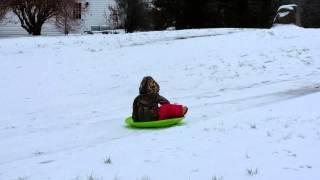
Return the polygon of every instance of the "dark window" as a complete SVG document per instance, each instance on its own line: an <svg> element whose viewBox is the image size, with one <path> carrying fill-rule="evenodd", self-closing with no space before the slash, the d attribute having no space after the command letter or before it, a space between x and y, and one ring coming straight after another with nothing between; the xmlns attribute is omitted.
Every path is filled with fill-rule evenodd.
<svg viewBox="0 0 320 180"><path fill-rule="evenodd" d="M73 13L73 18L77 19L81 19L81 3L76 3L74 4Z"/></svg>

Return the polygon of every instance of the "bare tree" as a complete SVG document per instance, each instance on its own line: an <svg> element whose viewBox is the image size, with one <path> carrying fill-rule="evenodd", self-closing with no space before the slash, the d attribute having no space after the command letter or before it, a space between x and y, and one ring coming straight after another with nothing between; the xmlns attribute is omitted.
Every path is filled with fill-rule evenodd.
<svg viewBox="0 0 320 180"><path fill-rule="evenodd" d="M0 9L6 10L10 10L20 19L21 27L25 29L29 34L34 35L41 35L42 25L54 17L58 17L55 19L60 19L65 11L61 10L68 6L69 3L76 3L78 0L1 0L1 3L5 2L6 6Z"/></svg>
<svg viewBox="0 0 320 180"><path fill-rule="evenodd" d="M71 0L63 0L62 3L63 4L58 10L55 23L56 27L66 34L68 34L71 32L69 31L75 30L75 27L79 26L80 22L79 19L81 19L82 6L81 4Z"/></svg>
<svg viewBox="0 0 320 180"><path fill-rule="evenodd" d="M43 24L51 18L56 15L58 7L58 3L54 2L54 0L12 0L12 2L10 6L19 19L22 27L30 34L35 35L41 35L41 32Z"/></svg>
<svg viewBox="0 0 320 180"><path fill-rule="evenodd" d="M124 28L125 24L126 16L126 7L127 9L126 1L128 0L115 0L115 5L113 6L109 6L108 8L110 12L109 18L113 27L116 28Z"/></svg>
<svg viewBox="0 0 320 180"><path fill-rule="evenodd" d="M118 28L122 28L120 29L124 28L124 20L121 15L120 10L118 6L110 6L108 7L110 14L107 12L105 12L105 17L107 21L107 23L110 23L112 27L117 29Z"/></svg>
<svg viewBox="0 0 320 180"><path fill-rule="evenodd" d="M6 14L6 11L5 10L0 8L0 23L5 16Z"/></svg>
<svg viewBox="0 0 320 180"><path fill-rule="evenodd" d="M147 0L115 0L115 6L110 6L109 9L111 13L110 14L110 19L112 20L113 24L116 28L123 27L126 31L127 32L132 32L138 30L148 30L152 28L151 10L150 6L150 2Z"/></svg>
<svg viewBox="0 0 320 180"><path fill-rule="evenodd" d="M9 9L8 2L5 0L0 0L0 23L3 18L4 18L7 13Z"/></svg>

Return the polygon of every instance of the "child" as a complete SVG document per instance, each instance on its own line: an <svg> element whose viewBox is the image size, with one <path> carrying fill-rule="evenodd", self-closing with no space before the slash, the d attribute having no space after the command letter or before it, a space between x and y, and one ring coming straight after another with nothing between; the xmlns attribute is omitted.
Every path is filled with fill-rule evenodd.
<svg viewBox="0 0 320 180"><path fill-rule="evenodd" d="M132 117L135 122L151 121L167 119L173 118L182 117L187 113L188 107L180 105L172 104L165 98L159 95L160 88L157 82L150 76L145 76L142 81L139 88L139 94L135 99L133 103L133 110ZM161 105L159 108L159 104Z"/></svg>

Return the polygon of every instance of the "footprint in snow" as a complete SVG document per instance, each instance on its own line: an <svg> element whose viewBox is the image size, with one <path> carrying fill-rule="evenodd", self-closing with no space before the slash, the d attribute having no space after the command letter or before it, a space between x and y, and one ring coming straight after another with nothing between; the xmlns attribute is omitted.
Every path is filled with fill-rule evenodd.
<svg viewBox="0 0 320 180"><path fill-rule="evenodd" d="M38 163L40 164L48 164L54 162L54 160L45 160L47 161L42 161Z"/></svg>
<svg viewBox="0 0 320 180"><path fill-rule="evenodd" d="M40 156L44 154L44 152L38 151L37 151L33 153L35 156Z"/></svg>
<svg viewBox="0 0 320 180"><path fill-rule="evenodd" d="M313 167L309 165L300 165L299 168L303 169L304 168L311 169Z"/></svg>

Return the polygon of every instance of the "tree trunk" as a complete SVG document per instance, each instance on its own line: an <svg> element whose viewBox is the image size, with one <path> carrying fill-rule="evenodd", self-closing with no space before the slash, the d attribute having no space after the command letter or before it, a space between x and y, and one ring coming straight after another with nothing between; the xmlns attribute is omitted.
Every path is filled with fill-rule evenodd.
<svg viewBox="0 0 320 180"><path fill-rule="evenodd" d="M32 35L35 36L40 36L41 34L41 32L39 31L35 31L35 33L34 31Z"/></svg>
<svg viewBox="0 0 320 180"><path fill-rule="evenodd" d="M42 26L43 24L39 25L35 25L32 27L31 28L32 34L33 36L37 36L41 35Z"/></svg>

